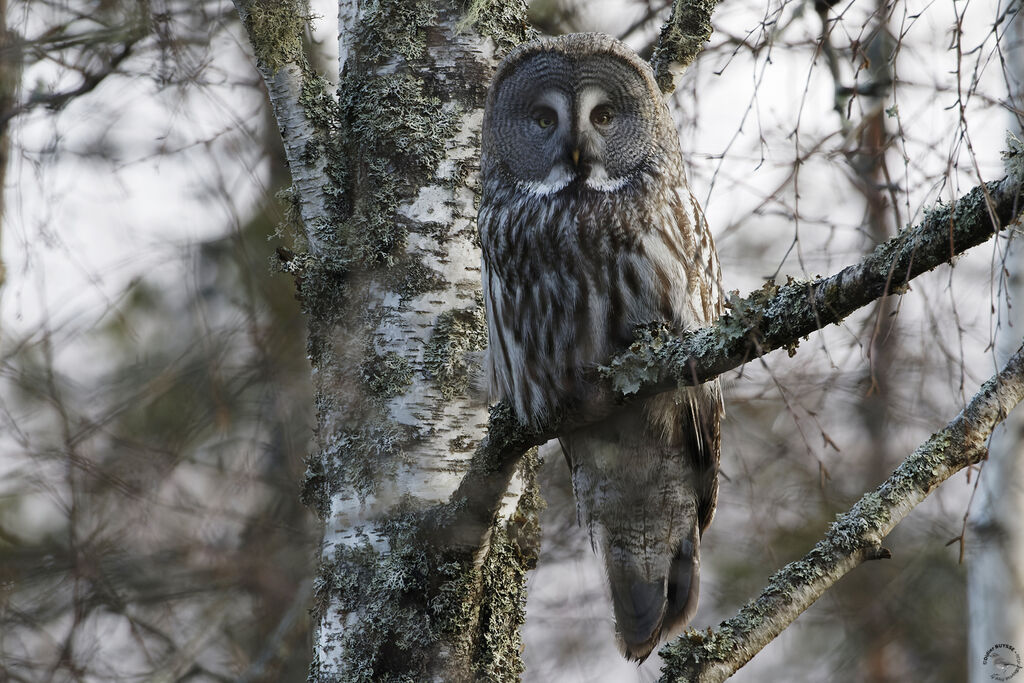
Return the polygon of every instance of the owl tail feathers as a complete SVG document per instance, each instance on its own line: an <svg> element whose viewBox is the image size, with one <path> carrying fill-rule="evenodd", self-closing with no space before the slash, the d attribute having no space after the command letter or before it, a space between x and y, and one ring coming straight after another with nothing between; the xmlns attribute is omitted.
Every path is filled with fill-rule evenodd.
<svg viewBox="0 0 1024 683"><path fill-rule="evenodd" d="M695 527L691 536L683 539L670 562L667 573L664 577L645 577L640 568L632 564L614 564L608 561L608 570L615 615L619 649L627 659L643 662L663 639L680 632L688 623L696 612L699 589L699 551L697 531Z"/></svg>

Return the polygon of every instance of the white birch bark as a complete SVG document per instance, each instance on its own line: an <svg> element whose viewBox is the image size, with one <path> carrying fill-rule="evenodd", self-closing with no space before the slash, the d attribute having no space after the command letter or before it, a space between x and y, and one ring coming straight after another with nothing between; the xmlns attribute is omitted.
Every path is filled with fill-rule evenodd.
<svg viewBox="0 0 1024 683"><path fill-rule="evenodd" d="M520 672L518 645L523 579L531 561L528 536L519 533L532 519L515 466L476 471L453 501L489 419L482 393L472 391L473 357L487 341L480 292L480 254L476 242L476 174L483 103L498 44L507 46L526 38L525 4L479 0L468 5L428 0L339 1L339 81L336 95L310 66L302 50L305 4L300 0L236 0L272 102L292 175L292 201L299 211L308 253L280 253L285 270L294 274L310 327L308 345L317 405L316 446L302 495L325 518L321 562L315 592L312 680L429 680L512 679Z"/></svg>
<svg viewBox="0 0 1024 683"><path fill-rule="evenodd" d="M303 72L308 65L304 59L277 65L258 60L257 65L263 77L281 136L293 183L293 197L305 228L304 235L313 254L320 255L330 248L316 228L328 222L328 197L324 181L327 159L322 156L312 158L305 155L308 143L317 136L318 131L302 101L302 91L312 74ZM250 3L245 0L232 0L243 24L251 25Z"/></svg>

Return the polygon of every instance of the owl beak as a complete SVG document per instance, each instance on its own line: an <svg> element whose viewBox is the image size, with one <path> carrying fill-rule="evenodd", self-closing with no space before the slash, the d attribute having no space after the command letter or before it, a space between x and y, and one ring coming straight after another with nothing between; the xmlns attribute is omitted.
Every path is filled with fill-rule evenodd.
<svg viewBox="0 0 1024 683"><path fill-rule="evenodd" d="M571 153L571 156L574 166L578 166L579 162L580 152L578 148L574 148Z"/></svg>

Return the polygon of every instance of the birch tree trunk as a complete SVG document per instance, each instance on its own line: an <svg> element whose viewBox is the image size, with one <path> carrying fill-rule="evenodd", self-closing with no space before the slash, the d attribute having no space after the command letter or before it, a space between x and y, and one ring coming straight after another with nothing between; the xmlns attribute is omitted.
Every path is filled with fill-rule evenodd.
<svg viewBox="0 0 1024 683"><path fill-rule="evenodd" d="M300 254L280 251L283 269L295 275L309 323L308 349L316 395L316 453L311 456L303 494L326 522L315 592L313 680L515 680L521 671L518 630L523 618L523 579L535 556L527 529L536 524L532 459L492 474L480 509L448 505L488 424L486 401L473 390L473 355L486 345L475 222L480 127L486 86L501 51L527 37L523 2L339 2L340 81L335 90L312 70L301 49L307 10L300 1L236 0L274 107L294 181L290 197L299 220Z"/></svg>
<svg viewBox="0 0 1024 683"><path fill-rule="evenodd" d="M1012 674L1014 669L1005 670L1002 659L1012 667L1024 663L1024 479L1024 416L1017 410L1007 418L1002 428L994 433L987 460L980 471L976 500L970 513L971 525L966 541L969 554L968 569L968 604L969 626L968 669L971 683L993 680L996 675ZM1024 246L1019 232L1009 232L1003 242L996 337L995 363L1002 363L1012 354L1024 331ZM1016 111L1008 127L1020 138L1024 133L1024 21L1018 1L1011 9L1009 25L1002 45L1009 99ZM1013 652L1014 647L1020 659L1016 661Z"/></svg>

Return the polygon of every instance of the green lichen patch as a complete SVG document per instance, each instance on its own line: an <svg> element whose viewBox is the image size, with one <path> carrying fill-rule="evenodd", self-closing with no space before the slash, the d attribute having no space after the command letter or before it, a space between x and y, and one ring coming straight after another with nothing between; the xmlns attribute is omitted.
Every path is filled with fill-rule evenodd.
<svg viewBox="0 0 1024 683"><path fill-rule="evenodd" d="M466 434L460 434L448 440L448 447L450 452L457 453L472 451L477 447L478 443L477 439L470 435Z"/></svg>
<svg viewBox="0 0 1024 683"><path fill-rule="evenodd" d="M508 523L510 540L516 545L519 557L524 567L529 570L535 569L539 557L541 537L540 513L546 506L537 481L537 474L541 464L538 448L532 448L524 454L519 464L520 472L523 483L523 490L516 509Z"/></svg>
<svg viewBox="0 0 1024 683"><path fill-rule="evenodd" d="M671 66L685 67L692 63L712 34L711 15L719 0L692 0L688 2L673 3L673 11L669 21L663 26L659 40L651 60L658 84L663 93L670 93L673 89Z"/></svg>
<svg viewBox="0 0 1024 683"><path fill-rule="evenodd" d="M708 661L723 661L729 657L737 645L732 629L728 624L724 624L716 631L709 628L705 631L690 629L664 646L658 653L664 661L661 680L666 681L684 681L692 679L692 673L689 667L696 663Z"/></svg>
<svg viewBox="0 0 1024 683"><path fill-rule="evenodd" d="M667 326L662 324L639 326L634 332L634 341L626 353L620 354L613 358L608 365L600 368L601 374L610 379L614 390L623 395L635 394L643 386L657 381L661 376L664 363L663 350L676 337Z"/></svg>
<svg viewBox="0 0 1024 683"><path fill-rule="evenodd" d="M389 61L398 55L408 62L423 58L426 47L426 33L436 22L438 3L420 0L396 2L385 0L372 0L361 6L362 15L353 36L356 48L363 59L375 62Z"/></svg>
<svg viewBox="0 0 1024 683"><path fill-rule="evenodd" d="M303 77L300 94L300 102L306 115L314 124L318 130L327 133L335 133L340 123L340 110L337 99L332 93L331 85L327 79L320 74L313 72L312 68L307 66ZM307 157L312 155L311 150L307 149Z"/></svg>
<svg viewBox="0 0 1024 683"><path fill-rule="evenodd" d="M492 529L490 548L482 569L483 578L482 593L484 600L480 607L480 620L483 627L483 636L477 647L474 659L474 668L480 680L495 681L517 681L524 670L520 654L522 646L519 629L525 619L525 606L526 596L524 588L525 576L527 570L517 544L509 538L507 531L499 524Z"/></svg>
<svg viewBox="0 0 1024 683"><path fill-rule="evenodd" d="M1006 143L1007 149L1000 153L1004 163L1005 174L1015 179L1019 183L1024 181L1024 142L1011 132L1006 132Z"/></svg>
<svg viewBox="0 0 1024 683"><path fill-rule="evenodd" d="M360 365L360 376L369 394L380 399L386 399L401 395L412 382L413 378L413 371L408 361L400 355L392 351L381 354L375 353L372 349L368 349L363 361Z"/></svg>
<svg viewBox="0 0 1024 683"><path fill-rule="evenodd" d="M434 510L418 510L409 502L378 526L389 552L382 554L368 543L356 546L339 546L316 580L316 601L322 611L329 603L339 611L359 613L360 617L341 637L340 657L347 681L421 681L434 679L516 681L522 670L518 629L524 619L524 566L521 550L501 526L494 526L488 557L480 568L471 558L454 559L446 554L443 544L421 534L427 519L433 520ZM439 671L442 650L446 669Z"/></svg>
<svg viewBox="0 0 1024 683"><path fill-rule="evenodd" d="M325 262L308 254L298 254L289 261L285 270L293 275L296 281L297 295L303 312L309 316L310 326L310 334L308 340L309 352L314 361L319 358L326 342L330 339L330 332L344 314L347 305L351 304L348 286L348 273L328 267Z"/></svg>
<svg viewBox="0 0 1024 683"><path fill-rule="evenodd" d="M312 18L306 0L254 0L247 5L246 27L249 33L257 62L276 73L285 63L294 63L304 60L302 38L305 27Z"/></svg>
<svg viewBox="0 0 1024 683"><path fill-rule="evenodd" d="M424 354L424 368L427 375L435 384L446 399L450 399L465 393L473 373L473 366L469 356L471 352L483 350L487 342L487 330L482 306L475 305L469 308L449 310L439 315L433 329L431 337L426 346Z"/></svg>
<svg viewBox="0 0 1024 683"><path fill-rule="evenodd" d="M406 228L395 218L399 202L421 183L430 178L444 155L447 141L457 133L458 112L456 107L444 107L440 98L431 94L424 79L420 75L409 73L393 73L361 77L351 76L343 81L338 95L346 119L345 137L350 159L348 181L358 184L351 215L345 218L341 233L349 259L367 266L394 264L394 252L405 244Z"/></svg>
<svg viewBox="0 0 1024 683"><path fill-rule="evenodd" d="M429 292L445 290L448 286L448 282L442 274L411 254L404 254L401 258L397 259L384 275L384 283L390 290L398 293L403 303Z"/></svg>
<svg viewBox="0 0 1024 683"><path fill-rule="evenodd" d="M527 20L527 3L523 0L471 0L459 24L459 30L467 30L470 26L483 35L491 37L502 53L510 51L514 47L537 36L536 30L532 28Z"/></svg>
<svg viewBox="0 0 1024 683"><path fill-rule="evenodd" d="M333 559L327 586L342 612L358 612L361 618L346 629L340 643L341 667L347 672L346 681L362 682L381 681L427 681L440 642L438 630L424 603L429 593L428 578L436 569L429 551L417 539L419 514L406 509L398 513L381 527L390 552L379 554L369 544L359 547L339 546Z"/></svg>
<svg viewBox="0 0 1024 683"><path fill-rule="evenodd" d="M526 572L536 567L540 543L539 513L545 504L539 493L536 475L540 465L536 447L525 454L519 466L524 488L515 512L506 524L496 524L492 527L488 552L481 568L480 602L477 616L480 636L474 644L472 661L477 680L518 682L523 670L520 629L525 620L525 582ZM459 629L465 627L454 622Z"/></svg>
<svg viewBox="0 0 1024 683"><path fill-rule="evenodd" d="M387 481L394 477L400 459L403 436L400 431L386 424L337 431L330 436L319 457L323 465L325 477L329 487L329 494L339 490L353 492L362 499L375 493L380 482Z"/></svg>

